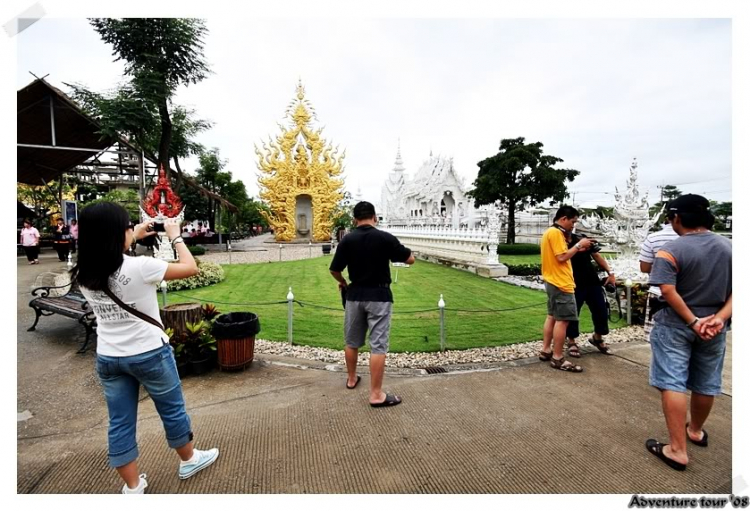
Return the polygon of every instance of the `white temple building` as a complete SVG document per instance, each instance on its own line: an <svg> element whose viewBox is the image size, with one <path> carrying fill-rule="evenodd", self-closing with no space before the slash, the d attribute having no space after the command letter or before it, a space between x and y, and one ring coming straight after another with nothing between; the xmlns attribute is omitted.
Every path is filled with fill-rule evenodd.
<svg viewBox="0 0 750 511"><path fill-rule="evenodd" d="M423 225L442 225L456 227L464 225L473 226L481 220L474 207L474 201L465 195L469 188L455 170L452 158L432 155L421 165L411 180L401 158L399 142L395 163L382 188L380 210L383 220L390 226Z"/></svg>

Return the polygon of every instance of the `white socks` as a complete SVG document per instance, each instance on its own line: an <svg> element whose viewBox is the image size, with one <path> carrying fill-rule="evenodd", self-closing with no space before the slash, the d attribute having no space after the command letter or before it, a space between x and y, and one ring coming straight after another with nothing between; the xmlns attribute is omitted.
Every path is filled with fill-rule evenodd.
<svg viewBox="0 0 750 511"><path fill-rule="evenodd" d="M194 449L193 455L189 460L185 461L180 461L181 466L182 466L194 463L199 459L199 451L196 449Z"/></svg>

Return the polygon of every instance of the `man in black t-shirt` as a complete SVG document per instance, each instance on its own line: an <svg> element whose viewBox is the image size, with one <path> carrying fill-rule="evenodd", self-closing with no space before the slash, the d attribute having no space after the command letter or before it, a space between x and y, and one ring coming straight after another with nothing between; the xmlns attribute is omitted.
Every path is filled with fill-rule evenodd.
<svg viewBox="0 0 750 511"><path fill-rule="evenodd" d="M382 392L382 383L388 346L393 297L390 287L391 280L389 261L414 264L414 257L409 249L403 246L395 236L375 228L377 218L373 204L361 202L354 207L353 212L357 227L343 238L337 248L329 269L333 277L338 281L340 289L346 292L345 315L345 354L348 376L346 387L354 390L361 378L356 373L359 347L363 346L368 328L370 332L370 372L371 376L369 401L372 407L392 406L401 403L401 397ZM350 285L346 282L341 272L348 267Z"/></svg>
<svg viewBox="0 0 750 511"><path fill-rule="evenodd" d="M602 286L597 270L593 264L594 260L600 268L608 273L607 284L615 284L614 272L601 254L590 249L584 249L575 254L571 259L575 284L575 298L579 316L585 302L589 307L594 325L594 333L589 342L604 354L609 354L609 347L603 342L603 336L609 334L607 308ZM580 351L575 339L580 335L579 326L579 321L569 321L566 334L569 356L576 358L580 356ZM574 239L569 240L572 245L581 238L573 234Z"/></svg>

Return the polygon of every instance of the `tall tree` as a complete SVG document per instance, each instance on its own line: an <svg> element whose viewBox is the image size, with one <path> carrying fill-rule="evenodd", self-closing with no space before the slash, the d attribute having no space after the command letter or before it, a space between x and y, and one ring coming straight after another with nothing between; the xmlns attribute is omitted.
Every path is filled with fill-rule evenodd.
<svg viewBox="0 0 750 511"><path fill-rule="evenodd" d="M498 200L508 208L508 229L506 243L515 243L515 218L516 210L536 205L549 199L552 203L560 203L568 196L566 182L572 182L580 172L576 170L555 168L556 164L564 162L561 158L543 154L541 142L526 144L524 136L519 138L502 140L497 154L479 162L479 173L473 184L475 188L467 194L475 199L475 205L491 204Z"/></svg>
<svg viewBox="0 0 750 511"><path fill-rule="evenodd" d="M207 31L203 20L179 18L93 18L89 21L105 43L112 44L115 61L123 60L125 64L125 75L131 78L125 99L143 102L145 108L133 110L138 115L155 111L158 115L160 127L158 134L158 160L169 175L170 147L173 135L173 124L169 109L173 97L178 86L201 82L210 72L203 53L203 39Z"/></svg>

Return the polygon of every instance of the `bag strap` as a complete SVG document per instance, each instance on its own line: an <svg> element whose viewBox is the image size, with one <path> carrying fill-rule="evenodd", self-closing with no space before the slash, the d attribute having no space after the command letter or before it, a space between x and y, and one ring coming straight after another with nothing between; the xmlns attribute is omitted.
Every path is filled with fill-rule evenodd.
<svg viewBox="0 0 750 511"><path fill-rule="evenodd" d="M131 314L157 327L162 330L164 330L164 328L160 322L152 317L133 308L126 304L120 299L107 287L104 288L104 293L122 308Z"/></svg>

